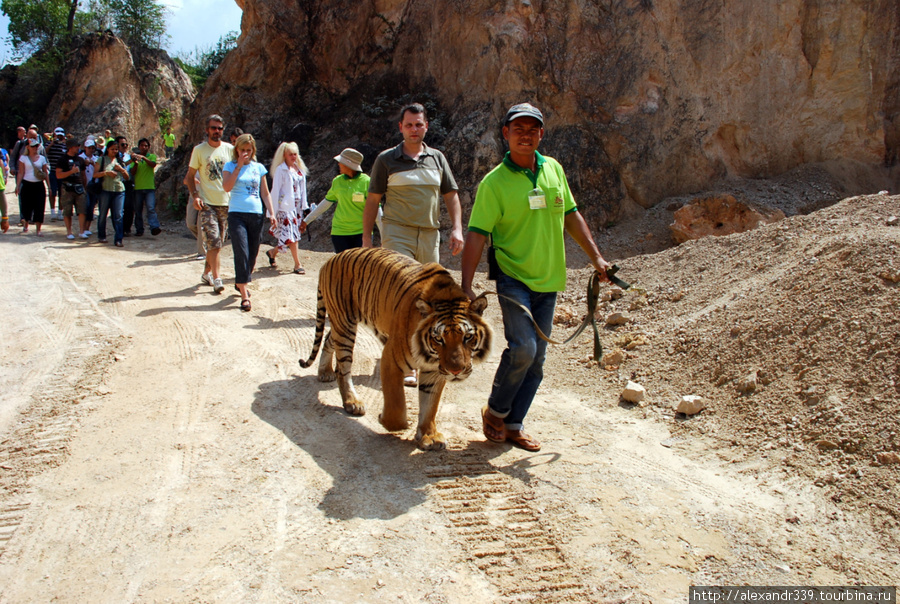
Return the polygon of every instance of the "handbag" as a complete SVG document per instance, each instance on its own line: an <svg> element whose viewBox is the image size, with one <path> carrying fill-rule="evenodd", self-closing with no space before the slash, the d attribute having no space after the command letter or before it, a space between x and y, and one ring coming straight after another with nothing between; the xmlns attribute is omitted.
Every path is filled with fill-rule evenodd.
<svg viewBox="0 0 900 604"><path fill-rule="evenodd" d="M47 174L41 169L36 168L33 160L29 157L28 159L32 166L33 173L38 182L41 182L47 179Z"/></svg>

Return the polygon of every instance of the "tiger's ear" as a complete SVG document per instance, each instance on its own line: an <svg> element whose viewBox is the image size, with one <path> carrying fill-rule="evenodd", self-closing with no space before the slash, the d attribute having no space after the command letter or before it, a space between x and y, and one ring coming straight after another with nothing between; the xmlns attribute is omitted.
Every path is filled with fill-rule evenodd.
<svg viewBox="0 0 900 604"><path fill-rule="evenodd" d="M485 293L483 293L474 299L476 300L471 301L469 306L469 310L481 316L487 307L487 298Z"/></svg>
<svg viewBox="0 0 900 604"><path fill-rule="evenodd" d="M428 317L433 311L431 305L422 299L420 298L416 300L416 307L420 312L423 318Z"/></svg>

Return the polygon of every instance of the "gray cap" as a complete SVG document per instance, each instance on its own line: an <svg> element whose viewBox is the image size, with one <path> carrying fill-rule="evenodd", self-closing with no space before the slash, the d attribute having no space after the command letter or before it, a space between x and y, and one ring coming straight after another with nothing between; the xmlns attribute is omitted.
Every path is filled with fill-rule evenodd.
<svg viewBox="0 0 900 604"><path fill-rule="evenodd" d="M539 109L528 103L521 103L513 106L509 109L503 122L504 127L512 121L521 117L530 117L538 120L543 127L544 122L543 115Z"/></svg>
<svg viewBox="0 0 900 604"><path fill-rule="evenodd" d="M363 154L352 148L346 148L341 153L341 154L334 157L335 160L355 171L362 172L361 164L364 158Z"/></svg>

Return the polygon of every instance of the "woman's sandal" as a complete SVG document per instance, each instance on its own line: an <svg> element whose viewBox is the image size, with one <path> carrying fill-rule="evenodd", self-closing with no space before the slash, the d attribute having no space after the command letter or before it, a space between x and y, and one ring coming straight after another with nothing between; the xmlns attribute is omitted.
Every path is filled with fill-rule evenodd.
<svg viewBox="0 0 900 604"><path fill-rule="evenodd" d="M240 304L240 309L245 312L250 311L251 309L251 303L249 299L243 299Z"/></svg>
<svg viewBox="0 0 900 604"><path fill-rule="evenodd" d="M273 250L270 250L266 252L266 256L267 256L269 261L269 265L272 267L276 266L276 259L269 253Z"/></svg>
<svg viewBox="0 0 900 604"><path fill-rule="evenodd" d="M303 267L293 268L293 273L299 275L305 275L306 273L305 269Z"/></svg>

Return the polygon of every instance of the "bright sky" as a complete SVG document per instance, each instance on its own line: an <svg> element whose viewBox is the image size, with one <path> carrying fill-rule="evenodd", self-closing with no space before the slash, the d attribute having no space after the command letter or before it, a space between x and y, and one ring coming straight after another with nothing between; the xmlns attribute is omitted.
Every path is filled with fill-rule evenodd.
<svg viewBox="0 0 900 604"><path fill-rule="evenodd" d="M242 11L234 0L161 0L171 11L168 22L169 44L166 49L171 56L186 54L199 47L205 50L215 45L221 36L231 31L240 32ZM0 14L0 66L5 65L12 60L12 52L7 42L9 21L5 15Z"/></svg>

